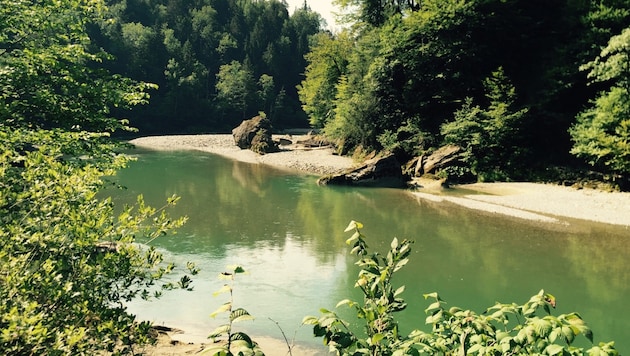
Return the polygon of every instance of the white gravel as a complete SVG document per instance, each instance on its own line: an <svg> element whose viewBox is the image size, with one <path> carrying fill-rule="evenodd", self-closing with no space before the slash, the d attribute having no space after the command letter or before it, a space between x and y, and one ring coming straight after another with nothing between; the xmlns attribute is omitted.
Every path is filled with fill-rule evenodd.
<svg viewBox="0 0 630 356"><path fill-rule="evenodd" d="M420 192L414 193L418 198L450 202L470 208L531 220L547 222L561 222L562 217L630 227L630 193L624 192L607 192L591 189L580 189L548 184L518 182L516 183L479 183L457 186L455 190L456 195L443 192L433 194ZM463 190L470 191L471 194L460 194Z"/></svg>
<svg viewBox="0 0 630 356"><path fill-rule="evenodd" d="M354 163L351 158L333 155L333 150L329 148L318 148L306 149L294 145L281 146L280 152L261 155L247 149L241 149L235 145L232 135L228 134L213 134L209 135L180 135L140 137L129 142L139 147L159 150L197 150L220 155L239 161L271 165L280 168L295 170L322 175L338 173L352 167ZM295 142L306 138L306 135L294 136L290 138ZM274 135L274 138L285 137L282 135Z"/></svg>
<svg viewBox="0 0 630 356"><path fill-rule="evenodd" d="M630 193L606 192L589 189L579 189L554 185L534 183L478 183L456 186L457 195L443 191L430 189L422 190L413 193L420 199L436 201L445 201L474 209L525 219L547 222L559 222L561 217L599 222L630 227ZM331 149L302 149L295 145L283 146L281 152L259 155L249 150L242 150L235 145L232 136L228 134L213 134L211 135L183 135L143 137L130 141L133 145L158 150L198 150L221 155L233 159L246 162L271 165L277 167L322 175L342 172L355 164L351 158L334 155ZM294 142L306 136L292 136Z"/></svg>

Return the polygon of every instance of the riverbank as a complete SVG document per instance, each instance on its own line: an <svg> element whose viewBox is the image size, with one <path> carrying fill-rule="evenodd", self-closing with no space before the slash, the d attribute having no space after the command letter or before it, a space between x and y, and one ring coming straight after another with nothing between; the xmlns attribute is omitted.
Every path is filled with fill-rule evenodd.
<svg viewBox="0 0 630 356"><path fill-rule="evenodd" d="M606 192L588 189L578 189L556 185L532 183L481 183L462 185L451 188L442 188L439 182L426 180L418 182L421 188L411 192L417 199L448 208L447 204L453 204L480 211L484 214L496 214L521 219L533 220L545 224L566 224L568 219L592 221L626 227L630 238L630 193ZM235 146L231 135L182 135L178 136L159 136L138 138L129 142L141 148L156 150L196 150L220 155L235 160L257 164L265 164L284 169L298 171L316 175L328 174L343 171L352 167L355 163L351 158L333 155L331 148L305 150L297 145L283 146L281 152L260 155L248 150L242 150ZM205 339L205 335L194 336L184 333L163 335L157 345L145 350L147 355L181 355L195 353L209 346L209 340ZM267 355L287 355L287 346L281 339L253 337L259 342ZM326 355L325 348L312 348L301 346L293 350L293 354L311 356ZM293 141L300 140L306 137L293 135Z"/></svg>
<svg viewBox="0 0 630 356"><path fill-rule="evenodd" d="M579 189L549 184L513 182L509 183L480 183L460 185L448 190L434 185L419 189L413 193L418 199L456 204L471 209L523 219L554 223L562 222L562 218L577 219L624 226L630 228L630 193L618 192L607 192L590 189ZM197 150L220 155L232 159L257 164L265 164L279 168L323 175L341 172L352 167L355 163L351 158L334 155L331 148L304 149L294 144L282 146L280 152L259 155L249 150L242 150L236 146L230 134L213 134L209 135L180 135L140 137L129 142L139 147L156 150ZM291 139L296 142L307 137L293 135Z"/></svg>
<svg viewBox="0 0 630 356"><path fill-rule="evenodd" d="M297 144L293 144L280 146L280 151L263 155L258 154L248 149L241 149L235 145L234 140L231 134L211 134L209 135L181 135L141 137L130 141L134 146L155 150L195 150L220 155L235 160L257 164L264 164L283 169L294 170L319 175L324 175L338 173L350 168L355 163L351 158L335 155L332 149L327 147L319 148L304 148ZM290 139L293 143L306 139L309 135L274 135L274 139L285 138Z"/></svg>

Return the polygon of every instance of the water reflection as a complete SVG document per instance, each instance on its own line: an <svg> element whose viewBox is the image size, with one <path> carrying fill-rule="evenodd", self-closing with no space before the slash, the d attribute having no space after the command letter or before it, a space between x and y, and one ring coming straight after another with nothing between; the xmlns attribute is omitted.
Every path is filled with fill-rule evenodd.
<svg viewBox="0 0 630 356"><path fill-rule="evenodd" d="M371 248L385 252L393 236L415 240L411 262L396 277L395 283L406 285L405 299L410 303L402 318L403 331L422 325L425 317L423 293L437 291L451 304L480 311L496 302L523 302L543 288L558 297L558 313L579 311L596 332L596 341L615 340L621 351L630 351L624 332L630 327L630 306L626 303L630 290L630 232L625 228L571 221L567 226L532 223L473 211L448 204L419 201L407 192L389 189L364 189L316 186L315 177L292 175L263 166L230 161L219 157L194 152L144 153L117 178L128 190L113 192L116 203L134 202L136 195L142 193L151 205L160 205L174 193L183 198L172 214L189 216L189 223L177 234L157 241L177 262L196 261L202 269L192 293L167 293L164 299L156 303L133 305L140 316L206 334L219 323L208 316L224 300L211 294L223 284L215 278L228 264L241 264L252 273L237 280L237 302L259 318L249 327L257 333L280 337L280 333L268 317L278 321L289 334L298 329L298 338L306 342L320 343L310 337L310 330L298 327L303 316L317 313L320 307L333 308L339 300L349 297L360 298L353 286L357 270L345 244L343 230L350 220L362 221Z"/></svg>

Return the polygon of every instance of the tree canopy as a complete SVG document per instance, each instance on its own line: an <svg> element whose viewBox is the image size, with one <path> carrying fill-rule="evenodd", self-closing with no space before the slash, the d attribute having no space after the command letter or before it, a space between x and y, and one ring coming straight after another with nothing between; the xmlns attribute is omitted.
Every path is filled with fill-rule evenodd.
<svg viewBox="0 0 630 356"><path fill-rule="evenodd" d="M33 3L29 1L2 1L0 12L0 97L0 121L22 126L57 127L103 131L111 131L122 127L125 123L113 118L111 108L128 108L134 105L146 103L148 96L147 90L152 89L154 85L111 74L98 65L109 58L108 53L92 48L86 30L87 26L103 16L104 6L100 1L77 1Z"/></svg>
<svg viewBox="0 0 630 356"><path fill-rule="evenodd" d="M146 0L123 1L108 0L110 19L103 21L91 31L97 45L112 53L115 58L110 68L129 77L158 84L159 88L153 95L151 104L133 114L132 123L146 132L193 132L201 130L228 131L239 124L242 119L264 111L276 127L294 127L307 126L307 118L300 106L296 88L300 81L306 64L304 57L309 50L310 37L321 30L323 19L306 5L297 9L290 16L285 1L237 1L215 0L188 1ZM238 93L228 93L229 85L236 85L240 78L228 78L226 70L238 67L247 72L247 83L239 84Z"/></svg>
<svg viewBox="0 0 630 356"><path fill-rule="evenodd" d="M414 151L426 152L453 141L455 130L460 132L457 143L472 149L487 160L483 167L470 167L482 176L500 179L522 179L553 165L565 165L571 161L570 152L593 163L588 153L580 153L577 145L573 149L569 129L577 120L582 123L593 110L578 115L600 89L612 80L623 89L623 47L620 33L630 25L630 2L621 0L591 1L489 1L429 0L420 2L404 1L337 0L338 4L355 15L347 17L347 28L331 37L314 41L304 79L300 85L300 98L311 123L322 128L342 145L342 151L349 152L358 147L364 150L399 150L399 142L416 142L409 145ZM619 163L628 160L620 153L627 142L623 135L623 123L618 118L609 130L618 131L616 148L607 151L619 161L598 165L599 169L620 171ZM465 128L476 127L477 134L487 137L493 136L501 119L511 125L501 141L489 146L471 139L475 134ZM488 96L487 84L499 67L511 90L500 95ZM627 101L618 88L607 100L621 109ZM495 116L496 120L479 120L482 113ZM599 78L597 85L588 85L587 70L590 78ZM491 146L508 153L494 156ZM571 135L576 139L577 128L585 125L577 124ZM610 47L597 56L611 39ZM401 157L419 153L406 151ZM519 120L508 118L517 114Z"/></svg>
<svg viewBox="0 0 630 356"><path fill-rule="evenodd" d="M630 174L630 27L623 30L621 34L611 37L609 43L594 60L583 65L580 69L589 71L588 76L594 83L609 83L611 89L599 93L592 106L579 114L576 123L570 130L571 136L575 144L570 152L585 159L595 167L604 167L615 173Z"/></svg>

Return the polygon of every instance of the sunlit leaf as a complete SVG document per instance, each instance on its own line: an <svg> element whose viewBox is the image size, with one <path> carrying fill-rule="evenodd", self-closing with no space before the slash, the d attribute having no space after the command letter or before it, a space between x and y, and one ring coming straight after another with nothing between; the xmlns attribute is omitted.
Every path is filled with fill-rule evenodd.
<svg viewBox="0 0 630 356"><path fill-rule="evenodd" d="M544 349L545 353L552 356L554 355L561 354L563 353L564 349L562 346L554 344L551 344Z"/></svg>
<svg viewBox="0 0 630 356"><path fill-rule="evenodd" d="M405 288L404 284L403 286L399 287L394 293L393 295L396 297L397 296L404 292Z"/></svg>
<svg viewBox="0 0 630 356"><path fill-rule="evenodd" d="M230 313L230 320L234 323L247 320L252 320L255 318L249 314L245 309L241 308L237 308Z"/></svg>
<svg viewBox="0 0 630 356"><path fill-rule="evenodd" d="M433 310L438 309L441 307L441 303L438 301L429 305L425 310L425 312L428 312Z"/></svg>
<svg viewBox="0 0 630 356"><path fill-rule="evenodd" d="M232 303L231 302L227 302L222 305L209 315L213 318L217 315L221 313L229 311L232 307Z"/></svg>
<svg viewBox="0 0 630 356"><path fill-rule="evenodd" d="M216 328L209 334L208 338L210 339L214 339L218 337L220 337L226 334L230 331L230 325L226 324L224 325L222 325Z"/></svg>
<svg viewBox="0 0 630 356"><path fill-rule="evenodd" d="M371 343L372 345L376 345L381 342L380 341L384 339L385 336L384 335L380 333L375 333L377 334L372 335L371 339Z"/></svg>
<svg viewBox="0 0 630 356"><path fill-rule="evenodd" d="M406 258L397 262L394 268L394 272L398 271L399 270L406 265L409 261L410 260Z"/></svg>
<svg viewBox="0 0 630 356"><path fill-rule="evenodd" d="M337 303L336 308L337 308L343 305L353 306L356 303L349 299L343 299Z"/></svg>
<svg viewBox="0 0 630 356"><path fill-rule="evenodd" d="M550 332L552 328L551 323L550 323L546 320L538 318L533 318L530 322L537 334L538 335L542 337L547 337Z"/></svg>
<svg viewBox="0 0 630 356"><path fill-rule="evenodd" d="M213 296L217 296L224 293L231 292L232 290L232 289L231 285L226 284L218 290L214 292L213 291Z"/></svg>
<svg viewBox="0 0 630 356"><path fill-rule="evenodd" d="M361 236L359 232L355 232L351 237L346 240L346 244L348 244L349 245L358 240L359 237Z"/></svg>
<svg viewBox="0 0 630 356"><path fill-rule="evenodd" d="M363 224L359 222L352 220L349 224L344 231L344 232L348 232L357 229L361 229L363 228Z"/></svg>

